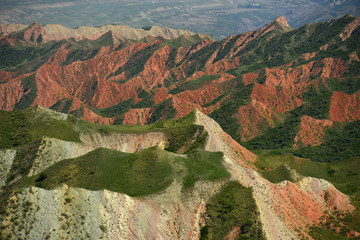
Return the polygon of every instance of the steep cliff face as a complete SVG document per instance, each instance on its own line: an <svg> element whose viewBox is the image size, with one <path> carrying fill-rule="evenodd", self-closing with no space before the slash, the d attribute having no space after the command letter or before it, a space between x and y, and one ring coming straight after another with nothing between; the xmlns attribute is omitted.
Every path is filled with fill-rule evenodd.
<svg viewBox="0 0 360 240"><path fill-rule="evenodd" d="M0 153L0 161L1 165L0 174L1 172L0 181L0 187L2 187L6 184L8 176L9 173L16 155L16 150L12 150L8 149L10 150L1 150Z"/></svg>
<svg viewBox="0 0 360 240"><path fill-rule="evenodd" d="M21 194L14 195L11 199L18 207L3 221L3 225L9 225L12 232L16 235L20 234L22 228L27 230L26 236L32 239L46 238L51 239L57 239L63 237L75 237L93 239L105 238L112 239L198 239L200 234L199 222L205 210L206 197L190 199L184 204L177 198L175 202L171 201L159 203L154 198L142 199L133 198L126 195L105 190L95 192L82 189L69 187L65 185L57 189L50 191L35 187L26 188ZM215 186L198 185L198 194L205 193L210 196ZM166 198L170 194L175 195L180 193L179 186L173 185L170 193L164 193L158 197ZM10 224L10 217L21 217L17 226Z"/></svg>
<svg viewBox="0 0 360 240"><path fill-rule="evenodd" d="M1 95L0 93L1 102L1 106L2 110L6 110L8 111L12 110L19 101L24 93L24 90L20 80L17 80L13 79L4 84L0 84L0 89Z"/></svg>
<svg viewBox="0 0 360 240"><path fill-rule="evenodd" d="M229 135L222 130L218 123L204 114L200 110L195 110L195 124L202 125L209 134L205 147L206 150L213 151L220 151L224 153L226 157L232 160L232 161L240 163L240 165L250 167L248 168L253 168L253 163L256 159L256 155L245 148L238 143Z"/></svg>

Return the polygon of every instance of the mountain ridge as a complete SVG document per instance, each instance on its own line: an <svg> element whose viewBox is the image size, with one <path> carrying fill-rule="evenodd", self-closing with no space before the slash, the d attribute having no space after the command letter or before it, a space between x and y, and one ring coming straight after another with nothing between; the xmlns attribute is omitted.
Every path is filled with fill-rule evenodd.
<svg viewBox="0 0 360 240"><path fill-rule="evenodd" d="M199 35L186 35L170 40L162 38L148 38L135 42L125 40L113 45L114 35L103 35L103 39L91 41L72 41L60 42L49 51L44 46L45 53L42 58L32 58L37 49L31 50L28 64L18 63L20 71L1 71L3 84L0 85L3 97L2 108L8 110L20 107L24 103L49 107L68 106L60 109L82 115L87 120L110 124L117 123L124 124L139 123L143 124L159 120L160 113L166 118L184 116L196 107L216 118L228 132L239 141L247 141L284 122L292 110L314 104L306 96L316 95L318 91L338 92L356 78L356 66L359 53L355 42L359 19L348 15L342 18L326 22L308 25L296 30L289 29L281 16L259 30L229 37L221 41L215 41ZM347 94L354 95L350 105L340 98L349 99L344 95L335 94L333 98L327 95L323 111L330 112L330 120L337 122L344 122L358 120L356 83ZM227 95L226 88L241 90L241 97L230 91L231 95ZM226 110L224 104L233 110L225 118L220 115ZM18 52L15 46L4 44L5 49ZM326 32L328 27L336 29L335 33ZM321 142L321 134L313 142ZM326 113L322 113L322 119L327 119ZM349 109L339 113L340 108ZM312 112L306 114L313 118ZM314 40L319 35L321 40ZM352 117L344 117L348 113ZM275 94L280 100L274 99ZM8 57L2 61L9 61Z"/></svg>
<svg viewBox="0 0 360 240"><path fill-rule="evenodd" d="M139 40L143 38L148 35L158 37L156 36L160 36L171 39L178 37L184 34L188 34L193 35L194 33L190 31L186 30L174 29L164 27L152 26L149 30L139 29L134 28L124 25L106 25L99 27L92 27L82 26L74 29L68 28L58 24L47 24L43 26L36 22L28 26L19 24L0 25L0 36L4 36L13 34L17 32L30 31L35 25L37 29L34 31L40 31L34 34L40 34L44 37L40 42L45 43L51 41L59 41L65 39L73 38L76 40L81 40L85 39L94 40L96 39L105 33L111 31L125 38L133 40Z"/></svg>
<svg viewBox="0 0 360 240"><path fill-rule="evenodd" d="M87 237L89 233L104 237L145 238L159 236L190 239L217 235L216 227L212 222L213 215L205 209L216 203L217 196L231 186L232 191L245 191L244 187L238 188L219 171L206 173L204 169L215 168L215 156L223 163L216 167L226 169L231 175L231 180L253 189L251 194L246 196L246 201L237 204L249 204L247 208L253 209L244 218L251 217L252 224L241 220L245 216L239 215L233 226L226 227L226 234L237 236L250 234L257 239L292 238L298 239L309 236L310 226L315 226L326 216L336 211L346 215L355 210L347 196L335 189L333 185L325 180L308 177L304 177L293 183L289 181L273 184L257 173L255 163L256 155L247 150L227 135L214 120L197 110L181 119L163 121L152 125L127 127L119 126L106 126L88 123L66 114L58 113L42 107L34 107L12 113L0 112L1 117L7 114L19 117L23 114L31 123L25 123L25 129L32 128L32 134L41 130L41 142L36 143L35 153L26 152L35 156L28 164L26 171L19 172L15 164L19 159L7 150L1 150L1 161L7 160L10 164L4 172L7 186L15 187L16 191L9 194L5 209L9 213L2 218L2 233L4 237L11 233L14 237L20 235L22 229L27 229L26 237L35 238L45 235L55 238L66 235ZM88 171L92 180L103 176L90 166L94 164L86 165L88 161L99 161L100 156L101 161L115 157L114 162L121 163L131 171L137 171L135 176L144 176L148 183L153 175L147 175L149 170L144 172L139 164L146 160L156 169L164 162L183 170L166 170L175 180L163 190L156 190L139 199L135 193L124 194L122 190L108 191L106 185L104 190L92 189ZM68 122L58 131L66 131L70 130L79 132L79 142L69 139L68 135L60 136L45 125ZM114 210L115 206L123 206L128 213L126 219L119 224L110 224L109 220L117 216L124 215L124 211ZM139 219L140 223L146 223L146 229L135 227L139 222L130 219L144 211ZM15 155L21 153L26 144L14 147ZM190 129L191 123L203 129L202 133ZM245 232L233 229L244 227L248 223L250 230ZM83 164L79 173L72 161ZM129 167L123 160L115 160L119 157L127 159L130 155ZM137 207L131 214L126 210L129 205ZM180 135L189 130L191 134L185 139ZM193 148L195 138L199 140L198 149ZM10 224L20 215L24 216L15 224ZM199 230L208 225L208 233ZM46 222L50 222L53 230L49 230ZM29 222L36 226L34 230L30 229ZM209 134L206 138L197 138L203 134ZM168 148L172 143L176 144L176 148ZM154 223L150 215L158 217ZM213 156L207 164L208 154ZM196 166L196 161L201 161L202 165ZM75 185L79 182L91 185ZM181 220L174 220L177 216L181 216ZM190 168L197 175L191 175ZM257 220L261 222L259 231ZM126 229L134 229L130 234ZM228 223L233 221L231 214ZM14 124L12 119L8 124ZM94 211L84 211L89 208ZM229 215L223 214L224 219ZM118 168L112 166L113 171ZM138 181L145 181L142 177Z"/></svg>
<svg viewBox="0 0 360 240"><path fill-rule="evenodd" d="M165 3L160 1L141 3L136 0L128 0L120 4L95 0L91 0L91 6L81 2L68 2L64 0L59 0L55 3L45 3L40 0L31 1L27 0L18 0L24 4L10 2L4 3L0 11L0 23L23 23L30 24L36 20L43 24L50 23L60 23L65 26L73 28L86 25L97 26L101 23L105 24L118 23L139 28L143 26L154 25L166 26L177 29L188 29L194 32L200 32L208 34L218 40L237 33L252 31L262 27L280 15L284 15L289 21L290 25L294 28L298 28L308 23L326 21L333 18L337 18L349 13L359 17L359 5L356 0L336 1L303 0L297 1L268 1L246 2L242 1L226 2L220 2L216 0L183 2L169 1ZM91 17L88 16L91 11Z"/></svg>

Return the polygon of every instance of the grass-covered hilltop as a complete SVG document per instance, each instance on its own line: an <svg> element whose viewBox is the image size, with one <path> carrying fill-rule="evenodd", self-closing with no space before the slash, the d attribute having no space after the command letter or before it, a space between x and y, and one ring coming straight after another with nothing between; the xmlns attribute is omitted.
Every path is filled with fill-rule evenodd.
<svg viewBox="0 0 360 240"><path fill-rule="evenodd" d="M208 135L203 126L195 124L195 112L177 120L169 120L146 126L113 126L90 123L76 118L40 107L33 108L12 112L0 111L2 123L1 132L2 182L1 201L6 204L2 205L2 237L11 239L15 236L22 236L21 232L26 229L28 212L40 210L33 209L36 199L26 201L22 207L17 197L27 191L34 191L34 187L54 191L65 185L72 188L81 188L93 191L102 191L107 190L142 199L150 199L170 195L177 191L180 196L173 196L175 203L185 198L189 202L199 190L214 206L204 235L211 238L224 237L231 228L246 226L247 230L242 232L241 236L263 236L260 224L252 225L259 221L255 203L250 190L230 180L230 174L222 164L224 154L220 152L211 152L204 149ZM220 203L226 194L235 194L242 198L225 203ZM116 148L124 149L125 152L107 148L109 141L114 141L114 138L118 140ZM199 189L199 184L206 189L214 185L217 193L213 198L211 193ZM77 157L66 159L61 155L53 156L60 151L65 151ZM229 214L222 214L219 204L231 209ZM212 219L214 213L223 215L221 222ZM30 233L32 229L27 229L24 236L31 238L38 235ZM63 204L70 204L74 198L66 197ZM237 210L237 204L243 204L247 210ZM101 224L99 228L105 235L106 224ZM230 220L230 225L223 230L223 224ZM132 150L131 141L138 141ZM13 159L9 159L12 152L15 152ZM47 167L40 161L47 161ZM85 221L86 212L81 216ZM24 206L23 213L18 211ZM165 203L172 199L164 199ZM60 231L64 230L61 224ZM54 236L59 236L57 232Z"/></svg>
<svg viewBox="0 0 360 240"><path fill-rule="evenodd" d="M28 109L11 112L1 111L0 116L2 121L1 132L1 200L3 204L1 210L1 233L4 240L19 237L34 239L43 236L49 239L55 239L64 236L107 237L151 236L135 227L133 220L121 218L121 225L113 225L108 219L128 210L130 204L141 212L134 210L133 217L144 224L147 220L144 214L160 214L157 224L149 227L161 234L178 238L194 227L192 236L201 239L222 239L230 234L241 239L267 239L275 233L264 228L269 213L261 212L276 202L284 204L295 204L284 199L272 199L273 192L267 192L268 187L283 191L265 179L275 183L285 180L295 183L310 184L306 176L325 178L346 194L352 195L355 205L358 193L356 182L360 182L356 168L356 159L345 161L340 164L317 163L310 160L298 158L290 153L284 154L264 150L256 156L229 139L229 135L222 131L217 123L200 112L195 111L180 119L162 121L151 125L139 126L104 125L87 122L72 116L36 106ZM329 210L322 213L320 226L317 222L307 225L303 232L282 229L284 235L320 237L324 239L339 238L358 228L357 210L353 210L349 202L342 206L330 207L333 203L328 202L323 206ZM325 183L327 198L337 196L346 199L345 195ZM128 235L124 229L133 228L136 235ZM49 221L53 227L49 231L44 221ZM174 218L171 222L162 223L161 219ZM115 203L123 205L122 210L114 208ZM170 229L186 225L177 232ZM259 195L271 194L260 201ZM34 223L40 231L30 228ZM281 225L286 224L286 220L280 220ZM199 215L191 209L198 209ZM259 171L262 176L258 175L254 170ZM180 213L181 219L175 218ZM45 225L40 227L36 222ZM56 214L56 218L48 214ZM339 231L334 226L340 226Z"/></svg>

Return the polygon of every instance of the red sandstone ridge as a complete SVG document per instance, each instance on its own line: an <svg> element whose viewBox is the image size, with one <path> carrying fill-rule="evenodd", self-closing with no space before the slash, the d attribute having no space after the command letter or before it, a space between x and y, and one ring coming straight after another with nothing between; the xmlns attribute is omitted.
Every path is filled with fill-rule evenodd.
<svg viewBox="0 0 360 240"><path fill-rule="evenodd" d="M21 75L16 77L16 74L1 71L0 74L1 79L5 79L4 83L0 83L0 109L10 111L14 109L16 105L20 100L23 96L29 94L32 89L25 89L23 84L21 80L33 74L30 74L32 73ZM11 78L14 77L16 78Z"/></svg>
<svg viewBox="0 0 360 240"><path fill-rule="evenodd" d="M137 96L136 90L141 86L147 84L139 81L135 82L117 83L116 81L122 79L117 76L108 78L109 74L114 72L125 64L136 52L144 50L146 47L159 44L160 42L152 43L135 43L128 48L117 51L105 56L84 61L78 61L66 66L59 66L56 61L43 65L37 72L36 77L38 85L38 92L43 93L44 96L39 94L33 103L47 107L51 106L63 98L75 98L87 104L97 107L102 108L114 105L124 100Z"/></svg>
<svg viewBox="0 0 360 240"><path fill-rule="evenodd" d="M155 94L154 96L155 104L158 104L162 102L171 97L171 95L167 93L169 91L165 88L160 88Z"/></svg>
<svg viewBox="0 0 360 240"><path fill-rule="evenodd" d="M25 28L20 30L19 32L14 32L16 33L8 35L2 36L0 38L3 39L7 39L9 43L13 43L14 41L19 40L19 42L26 45L27 44L35 45L43 43L46 39L47 38L47 34L43 27L39 24L39 23L35 22L32 24ZM8 32L12 30L4 29L5 32ZM13 28L16 29L18 28Z"/></svg>
<svg viewBox="0 0 360 240"><path fill-rule="evenodd" d="M82 118L87 121L97 123L111 125L109 124L114 124L114 122L117 118L116 117L112 118L106 118L98 115L89 109L85 107L83 109L82 107L80 114L84 115L83 116Z"/></svg>
<svg viewBox="0 0 360 240"><path fill-rule="evenodd" d="M244 85L246 85L251 84L256 82L256 80L260 77L260 73L258 70L257 72L253 72L244 74L242 77L242 78Z"/></svg>
<svg viewBox="0 0 360 240"><path fill-rule="evenodd" d="M283 88L279 88L272 86L266 86L255 83L251 96L252 101L248 105L240 107L238 111L234 116L239 119L240 131L239 133L244 141L249 140L262 133L264 128L274 127L276 123L282 121L282 114L290 110L294 109L302 104L302 100L292 93L292 89Z"/></svg>
<svg viewBox="0 0 360 240"><path fill-rule="evenodd" d="M130 80L128 84L144 89L150 89L160 84L163 85L164 83L164 79L168 78L170 73L167 64L170 54L172 50L169 46L165 46L156 51L149 59L146 63L142 72L136 77Z"/></svg>
<svg viewBox="0 0 360 240"><path fill-rule="evenodd" d="M150 117L151 117L151 108L145 108L141 109L132 109L126 113L125 112L123 123L125 125L145 125Z"/></svg>
<svg viewBox="0 0 360 240"><path fill-rule="evenodd" d="M250 97L257 102L260 102L265 105L268 109L272 109L279 113L286 112L295 108L301 105L303 101L298 97L291 92L292 88L288 89L284 87L282 88L277 88L273 86L265 86L261 84L256 83L254 87L253 91Z"/></svg>
<svg viewBox="0 0 360 240"><path fill-rule="evenodd" d="M13 72L0 71L0 78L2 82L6 82L11 79L15 77L17 75L15 74L17 73Z"/></svg>
<svg viewBox="0 0 360 240"><path fill-rule="evenodd" d="M346 81L357 57L355 49L348 53L350 59L322 57L317 49L301 52L294 57L290 52L273 51L269 43L278 41L283 34L293 34L284 17L280 17L269 24L255 31L231 36L221 41L215 41L206 37L185 35L173 41L162 37L149 36L140 41L132 41L121 38L114 28L94 32L85 27L80 29L90 40L78 42L84 37L77 31L76 40L63 40L45 51L50 54L46 59L36 58L36 67L29 67L27 62L17 71L0 71L0 105L2 109L12 110L21 99L25 100L29 91L22 88L23 73L33 72L35 77L37 94L34 101L28 104L50 107L64 99L70 99L66 103L71 105L68 112L82 113L83 118L92 121L110 123L124 119L124 124L146 124L154 112L158 111L156 116L168 116L164 109L174 111L176 118L182 117L197 108L208 114L220 116L223 111L226 116L223 124L237 124L237 132L234 126L222 126L228 131L238 134L237 138L247 141L264 133L267 129L280 125L287 117L289 112L301 106L307 101L305 95L310 89L319 92L323 89L330 91L333 81ZM0 45L11 46L24 43L27 47L39 43L37 47L45 46L39 41L56 40L57 34L63 38L74 33L69 30L53 25L42 26L34 24L19 32L1 37ZM357 97L336 94L332 97L329 120L346 122L355 120L359 118ZM317 144L321 130L312 132L316 135L311 136L305 125L316 123L312 121L303 121L303 133L299 132L297 141L307 144ZM95 110L111 107L115 108L125 101L131 102L128 112L120 111L114 115L116 119L99 116L100 112ZM347 42L358 28L358 18L349 21L341 32ZM304 45L314 29L310 26L305 26L306 34L300 39L292 38L296 46ZM149 109L145 113L133 110L139 108ZM331 49L334 39L324 44ZM279 56L280 61L272 63ZM9 40L13 40L14 45L9 44ZM325 54L325 56L334 56L334 54Z"/></svg>
<svg viewBox="0 0 360 240"><path fill-rule="evenodd" d="M177 111L176 119L184 116L191 112L192 110L197 109L202 109L201 105L204 105L209 102L221 95L224 91L224 90L215 84L211 84L199 89L191 91L188 90L180 93L174 96L173 97L173 106Z"/></svg>
<svg viewBox="0 0 360 240"><path fill-rule="evenodd" d="M35 22L36 23L34 23L24 30L23 34L24 38L25 41L33 43L39 43L43 41L43 37L45 33L45 32L41 25L40 24Z"/></svg>
<svg viewBox="0 0 360 240"><path fill-rule="evenodd" d="M206 74L211 75L215 75L223 73L227 71L228 70L236 68L239 64L239 59L237 58L236 58L228 60L228 59L221 60L208 66L206 73Z"/></svg>
<svg viewBox="0 0 360 240"><path fill-rule="evenodd" d="M278 18L274 20L274 22L279 24L284 28L287 30L291 29L291 28L288 23L285 17L283 16L279 16Z"/></svg>
<svg viewBox="0 0 360 240"><path fill-rule="evenodd" d="M355 20L351 22L346 26L344 30L339 36L342 40L343 41L344 41L350 37L351 37L351 36L355 29L359 27L360 25L360 17L356 17L358 18L355 18Z"/></svg>
<svg viewBox="0 0 360 240"><path fill-rule="evenodd" d="M285 181L281 184L276 186L272 191L272 197L275 201L272 202L272 208L273 206L278 217L284 221L286 225L293 229L297 229L300 235L309 237L306 232L303 231L308 225L317 224L324 215L324 212L337 210L342 212L353 211L354 207L349 202L349 198L337 190L330 184L326 181L312 178L305 178L297 183ZM281 201L276 201L275 199L279 199Z"/></svg>
<svg viewBox="0 0 360 240"><path fill-rule="evenodd" d="M294 146L295 148L300 147L305 147L309 145L311 145L316 146L321 144L325 133L326 128L329 127L333 126L333 122L329 120L319 120L312 118L308 116L302 116L301 119L300 125L300 129L295 138L295 142Z"/></svg>
<svg viewBox="0 0 360 240"><path fill-rule="evenodd" d="M300 106L303 104L301 95L307 90L309 86L317 86L319 80L312 80L319 77L326 83L326 78L330 78L339 77L347 71L347 65L345 61L338 59L327 58L320 61L313 61L307 64L296 67L287 67L286 69L272 68L265 68L266 79L264 84L255 83L251 96L252 100L250 104L242 107L234 115L239 121L240 128L239 132L245 142L256 136L260 135L266 128L274 126L283 119L283 114ZM256 82L260 76L259 72L248 73L243 75L243 80L246 85ZM316 135L310 138L316 138Z"/></svg>
<svg viewBox="0 0 360 240"><path fill-rule="evenodd" d="M290 67L286 69L270 68L266 68L266 78L265 85L270 86L280 86L287 89L291 90L295 95L303 92L305 87L312 83L312 79L319 77L326 78L334 78L339 77L345 73L348 69L347 64L344 60L331 58L326 58L319 61L313 61L307 64L302 65L297 67Z"/></svg>
<svg viewBox="0 0 360 240"><path fill-rule="evenodd" d="M360 92L357 92L352 95L349 95L343 92L334 92L333 96L331 98L329 118L330 120L340 122L351 122L360 119Z"/></svg>
<svg viewBox="0 0 360 240"><path fill-rule="evenodd" d="M243 141L249 140L261 134L266 128L271 127L275 127L276 123L282 121L282 115L270 109L263 103L259 101L252 100L250 104L243 106L239 108L237 113L233 115L238 119L238 123L240 126L239 134L241 135Z"/></svg>

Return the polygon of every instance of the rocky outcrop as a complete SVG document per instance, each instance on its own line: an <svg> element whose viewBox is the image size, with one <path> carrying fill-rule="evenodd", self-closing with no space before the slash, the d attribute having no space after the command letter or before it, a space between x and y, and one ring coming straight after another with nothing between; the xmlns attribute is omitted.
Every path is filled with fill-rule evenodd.
<svg viewBox="0 0 360 240"><path fill-rule="evenodd" d="M102 147L111 149L123 152L133 153L153 146L157 146L163 149L168 145L168 139L163 132L154 132L136 133L113 133L109 134L93 133L88 134L84 133L80 135L81 141L88 147L95 149Z"/></svg>
<svg viewBox="0 0 360 240"><path fill-rule="evenodd" d="M245 148L238 143L229 135L222 130L218 123L204 114L200 110L195 110L195 118L194 123L200 125L204 126L205 129L209 134L205 148L205 150L212 151L217 152L215 151L220 151L224 153L226 157L239 164L239 163L243 166L253 167L253 163L256 159L256 155Z"/></svg>
<svg viewBox="0 0 360 240"><path fill-rule="evenodd" d="M285 31L292 30L292 29L288 23L287 19L283 16L280 16L274 20L273 23L276 23L280 25Z"/></svg>
<svg viewBox="0 0 360 240"><path fill-rule="evenodd" d="M109 239L198 239L200 235L200 223L206 209L205 205L208 198L216 192L221 185L200 183L195 186L192 197L182 201L177 195L181 194L181 186L174 182L164 193L144 199L133 198L124 194L112 192L107 190L95 191L69 187L65 185L53 190L46 190L35 187L25 188L22 193L13 195L8 205L13 209L3 221L4 233L13 232L16 236L21 234L21 229L26 229L26 236L31 239L55 239L72 237L92 239L104 238ZM10 223L10 218L19 218L16 225Z"/></svg>
<svg viewBox="0 0 360 240"><path fill-rule="evenodd" d="M20 34L23 34L24 41L31 43L35 43L35 44L43 42L44 41L43 37L44 39L45 32L43 28L40 24L35 22L36 23L34 23L25 29L23 33Z"/></svg>
<svg viewBox="0 0 360 240"><path fill-rule="evenodd" d="M16 156L16 150L12 150L8 149L10 150L0 150L0 188L1 188L6 184L8 176L8 174L10 171L14 160Z"/></svg>
<svg viewBox="0 0 360 240"><path fill-rule="evenodd" d="M350 37L354 30L360 26L360 17L357 17L356 19L349 24L347 25L343 31L339 36L342 40L343 41L344 41Z"/></svg>
<svg viewBox="0 0 360 240"><path fill-rule="evenodd" d="M30 170L28 176L32 176L37 174L56 163L60 161L65 159L74 158L85 154L93 149L80 143L64 141L59 139L51 138L47 137L43 137L32 166Z"/></svg>
<svg viewBox="0 0 360 240"><path fill-rule="evenodd" d="M34 122L39 121L43 122L55 120L64 121L62 120L67 120L69 115L64 113L59 112L48 109L41 106L36 106L25 110L30 113L31 118L29 120L30 122Z"/></svg>

